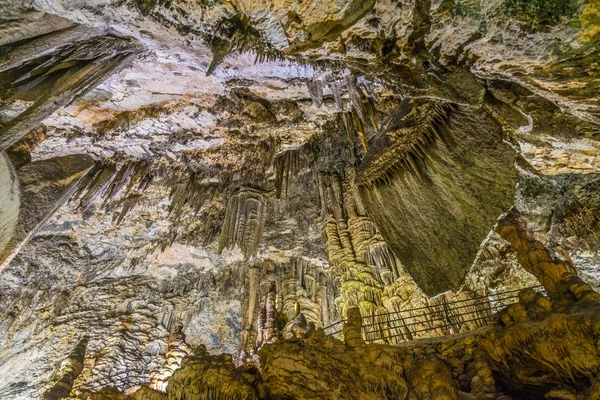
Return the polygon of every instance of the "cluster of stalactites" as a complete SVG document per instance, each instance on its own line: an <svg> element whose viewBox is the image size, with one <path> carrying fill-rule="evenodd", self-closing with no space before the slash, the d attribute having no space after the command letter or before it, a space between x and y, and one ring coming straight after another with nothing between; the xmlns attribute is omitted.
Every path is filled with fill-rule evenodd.
<svg viewBox="0 0 600 400"><path fill-rule="evenodd" d="M420 107L413 107L411 100L406 100L397 110L397 115L402 115L407 122L401 122L405 125L393 126L398 118L393 118L387 127L377 137L373 143L374 148L365 156L358 171L356 181L357 185L375 185L383 183L390 183L395 174L406 172L411 176L423 178L426 161L431 158L430 152L439 141L450 147L452 139L445 133L444 127L451 113L456 107L450 103L436 102L419 102Z"/></svg>
<svg viewBox="0 0 600 400"><path fill-rule="evenodd" d="M168 379L172 376L174 372L180 368L183 358L190 354L191 350L190 346L186 343L186 337L182 330L184 325L178 324L169 337L165 363L161 369L150 376L150 388L163 392L165 392L168 384Z"/></svg>
<svg viewBox="0 0 600 400"><path fill-rule="evenodd" d="M224 185L204 180L186 169L177 167L166 169L155 163L144 160L117 162L103 160L97 162L80 181L76 190L70 201L75 203L79 211L83 212L87 210L94 204L100 203L100 207L106 212L113 212L113 223L119 225L125 220L129 212L148 197L145 192L153 182L158 182L170 189L169 195L170 201L168 209L169 219L174 222L190 210L196 216L210 200L214 199L218 192L222 192ZM213 241L218 234L220 226L209 211L204 225L203 241L205 245ZM160 244L163 251L177 239L177 231L171 231L161 240Z"/></svg>
<svg viewBox="0 0 600 400"><path fill-rule="evenodd" d="M326 247L331 265L330 273L339 279L340 290L335 301L344 314L350 307L357 307L370 324L375 324L381 331L381 337L392 337L396 341L445 335L479 327L489 316L490 302L479 293L466 290L456 293L449 293L429 299L419 288L404 268L366 213L353 181L354 171L348 170L345 179L335 175L320 174L319 178L321 185L321 201L324 207L325 219L324 228L327 239ZM389 324L390 319L399 320Z"/></svg>
<svg viewBox="0 0 600 400"><path fill-rule="evenodd" d="M0 61L0 98L9 99L7 103L17 100L34 99L26 109L5 124L0 135L0 149L5 150L37 126L57 109L68 104L85 92L89 91L109 75L128 63L139 50L134 39L107 34L103 31L67 23L65 19L61 24L65 28L49 33L45 19L59 19L54 16L48 16L32 25L31 29L23 30L23 35L14 43L5 43L7 50ZM37 49L36 53L32 58L32 49Z"/></svg>
<svg viewBox="0 0 600 400"><path fill-rule="evenodd" d="M221 233L219 245L219 250L228 249L240 248L247 259L256 254L262 238L263 231L266 214L267 203L264 195L257 190L246 188L231 196L228 202L225 219Z"/></svg>
<svg viewBox="0 0 600 400"><path fill-rule="evenodd" d="M355 76L349 73L345 75L340 79L336 79L331 73L327 73L308 82L308 90L314 105L319 108L323 106L324 102L324 88L328 87L332 94L337 108L340 112L341 124L350 140L358 139L363 151L367 151L369 147L369 142L378 130L379 120L375 106L375 103L379 101L379 97L376 92L374 83L363 77L356 78ZM343 96L347 93L350 104L350 109L346 110L344 106Z"/></svg>
<svg viewBox="0 0 600 400"><path fill-rule="evenodd" d="M116 224L120 224L124 219L129 211L135 206L140 199L140 193L147 189L154 178L150 171L150 163L144 161L124 162L119 166L112 162L97 162L94 166L82 179L71 201L78 201L78 209L85 212L95 201L102 200L102 207L107 211L111 210L118 205L122 206L120 213L115 218Z"/></svg>
<svg viewBox="0 0 600 400"><path fill-rule="evenodd" d="M356 109L363 120L364 118L362 106L362 101L365 96L375 101L379 100L374 84L364 77L356 78L353 74L347 73L339 80L329 72L307 82L308 90L314 105L319 108L323 106L324 100L324 88L328 87L332 94L337 108L341 111L345 110L342 98L346 92L350 99L352 107Z"/></svg>
<svg viewBox="0 0 600 400"><path fill-rule="evenodd" d="M286 198L290 181L290 177L298 172L301 168L301 154L303 147L298 147L300 148L290 149L285 151L275 156L274 160L275 176L275 180L276 196L280 200L284 187Z"/></svg>
<svg viewBox="0 0 600 400"><path fill-rule="evenodd" d="M265 344L278 342L280 338L278 310L277 309L277 296L276 283L272 282L268 293L265 300L260 309L258 315L257 327L256 348L259 349Z"/></svg>

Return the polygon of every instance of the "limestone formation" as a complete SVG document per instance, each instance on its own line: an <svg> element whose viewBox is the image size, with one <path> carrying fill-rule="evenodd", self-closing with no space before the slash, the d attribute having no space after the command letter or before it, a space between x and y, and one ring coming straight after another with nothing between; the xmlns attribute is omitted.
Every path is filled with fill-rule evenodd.
<svg viewBox="0 0 600 400"><path fill-rule="evenodd" d="M12 258L14 254L28 239L40 225L71 197L78 181L93 164L93 160L88 155L79 154L45 160L29 163L21 168L17 173L21 196L21 205L18 220L14 231L0 256L0 269L4 267Z"/></svg>
<svg viewBox="0 0 600 400"><path fill-rule="evenodd" d="M2 152L0 159L0 175L2 191L1 194L2 198L0 212L2 222L0 226L0 252L3 252L5 248L12 236L18 220L20 201L20 192L17 177L11 162L6 154Z"/></svg>
<svg viewBox="0 0 600 400"><path fill-rule="evenodd" d="M49 400L60 399L66 397L70 394L74 381L81 372L83 368L83 364L85 356L86 347L90 337L84 336L65 360L61 362L61 363L57 372L58 381L41 396L45 400Z"/></svg>
<svg viewBox="0 0 600 400"><path fill-rule="evenodd" d="M185 339L185 334L182 333L183 325L179 324L175 326L175 327L169 338L165 365L158 371L150 377L150 383L149 387L159 391L164 392L168 384L168 380L181 366L182 360L189 354L191 350Z"/></svg>
<svg viewBox="0 0 600 400"><path fill-rule="evenodd" d="M118 398L151 399L155 398L207 398L206 390L217 398L291 398L306 399L321 398L352 399L360 398L419 399L489 399L534 398L597 398L595 378L599 368L596 344L598 308L575 307L564 313L539 318L531 314L531 292L523 290L520 304L528 310L523 320L507 326L499 319L496 324L465 334L420 341L407 342L400 346L343 343L319 330L306 339L295 338L278 343L265 345L260 352L260 370L247 366L234 368L227 356L210 356L200 348L183 361L181 369L174 374L165 397L143 388L130 397L123 396ZM213 380L217 373L222 374L217 386ZM180 386L185 381L188 386ZM171 384L179 385L171 389Z"/></svg>
<svg viewBox="0 0 600 400"><path fill-rule="evenodd" d="M256 254L259 245L262 238L263 229L266 211L266 205L262 193L252 190L244 190L234 195L228 202L224 225L221 232L220 245L220 249L227 248L231 249L237 246L242 250L246 258Z"/></svg>
<svg viewBox="0 0 600 400"><path fill-rule="evenodd" d="M600 301L600 68L600 9L596 0L367 0L167 0L77 1L59 0L0 0L0 399L373 399L599 399L598 308Z"/></svg>
<svg viewBox="0 0 600 400"><path fill-rule="evenodd" d="M3 121L2 133L0 137L0 145L4 151L37 126L48 116L60 107L67 105L79 96L93 88L108 75L127 62L137 52L138 48L133 40L99 30L78 26L65 20L57 24L55 32L47 28L46 21L59 18L41 13L35 23L41 25L38 32L33 29L4 43L6 50L0 63L0 89L3 107L9 107L18 101L31 104L8 121ZM20 23L25 24L29 23L26 19ZM20 19L17 14L15 21Z"/></svg>
<svg viewBox="0 0 600 400"><path fill-rule="evenodd" d="M422 289L429 295L459 288L492 224L512 204L517 175L509 146L503 143L501 129L488 115L465 110L453 110L452 104L438 104L430 102L412 104L405 101L391 117L388 125L384 127L363 159L357 175L357 184L366 210L383 236Z"/></svg>

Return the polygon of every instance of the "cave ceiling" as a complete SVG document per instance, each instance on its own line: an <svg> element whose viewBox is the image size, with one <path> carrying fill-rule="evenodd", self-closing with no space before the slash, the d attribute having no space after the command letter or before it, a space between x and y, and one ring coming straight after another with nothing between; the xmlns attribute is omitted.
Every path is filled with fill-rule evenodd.
<svg viewBox="0 0 600 400"><path fill-rule="evenodd" d="M81 333L92 327L83 370L73 387L93 391L112 385L121 390L148 380L165 352L168 336L181 323L189 341L205 344L209 350L240 354L261 334L255 323L272 284L281 290L288 274L301 276L296 297L277 306L292 316L296 307L305 308L308 321L323 325L342 319L353 305L368 313L422 305L426 298L445 293L531 286L536 280L519 268L518 252L493 229L508 210L519 210L536 240L550 248L553 256L571 259L594 288L600 284L600 10L597 1L439 0L417 1L373 0L96 0L0 0L0 341L0 392L11 398L30 398L52 379L53 365L79 344ZM20 379L32 362L42 365L30 382Z"/></svg>

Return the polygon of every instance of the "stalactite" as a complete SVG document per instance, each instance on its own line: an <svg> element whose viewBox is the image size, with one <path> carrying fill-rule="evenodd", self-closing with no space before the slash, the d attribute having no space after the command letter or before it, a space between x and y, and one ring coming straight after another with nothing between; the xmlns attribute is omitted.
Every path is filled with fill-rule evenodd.
<svg viewBox="0 0 600 400"><path fill-rule="evenodd" d="M349 142L354 144L358 140L362 149L360 154L364 154L369 148L369 139L359 116L355 110L351 109L350 111L340 113L338 119L339 120L338 125L343 128L345 132Z"/></svg>
<svg viewBox="0 0 600 400"><path fill-rule="evenodd" d="M306 150L306 143L295 148L285 150L274 157L275 179L276 196L279 200L285 187L285 195L287 198L288 189L290 182L290 178L298 173L306 163L304 162L303 154Z"/></svg>
<svg viewBox="0 0 600 400"><path fill-rule="evenodd" d="M107 211L110 210L110 203L113 198L116 197L125 184L129 182L130 179L134 172L134 165L131 163L123 163L115 175L110 183L104 191L102 195L105 199L102 205Z"/></svg>
<svg viewBox="0 0 600 400"><path fill-rule="evenodd" d="M114 214L116 218L113 219L116 225L120 225L125 219L127 215L138 203L141 199L142 195L137 193L128 196L121 201L122 206L121 210L118 214Z"/></svg>
<svg viewBox="0 0 600 400"><path fill-rule="evenodd" d="M116 172L116 165L113 163L99 163L88 173L89 179L87 177L81 182L78 190L73 197L71 201L75 201L79 200L78 208L84 211L87 210L94 201L101 196Z"/></svg>
<svg viewBox="0 0 600 400"><path fill-rule="evenodd" d="M364 111L362 101L363 96L362 92L358 87L356 83L356 77L350 73L345 76L345 81L350 99L353 108L356 112L363 126L367 126L367 120Z"/></svg>
<svg viewBox="0 0 600 400"><path fill-rule="evenodd" d="M331 80L328 85L333 95L336 106L339 111L344 111L344 105L342 99L342 92L343 88L341 82L335 80Z"/></svg>
<svg viewBox="0 0 600 400"><path fill-rule="evenodd" d="M389 246L422 288L430 295L460 287L476 256L478 250L494 222L512 203L517 174L514 164L514 154L503 140L501 127L485 111L461 108L455 105L424 99L403 101L374 140L358 169L355 183L367 213ZM464 156L476 152L478 156ZM437 232L433 236L423 232Z"/></svg>
<svg viewBox="0 0 600 400"><path fill-rule="evenodd" d="M409 111L411 106L406 103L403 107L408 108L406 113L410 112L409 117L410 121L403 125L411 129L410 134L399 136L399 140L394 140L393 144L387 140L378 145L365 157L357 175L357 185L369 184L386 183L398 172L403 170L423 178L423 169L427 160L431 158L430 149L434 148L437 140L441 140L446 146L450 147L452 139L446 134L443 127L449 117L450 112L455 108L449 103L426 103L425 108L417 113Z"/></svg>
<svg viewBox="0 0 600 400"><path fill-rule="evenodd" d="M0 67L0 82L8 82L7 86L0 84L0 92L6 92L6 97L14 99L32 97L36 99L27 109L4 125L0 139L0 149L6 149L37 126L48 116L57 109L68 104L81 95L96 86L100 81L129 63L139 50L134 39L109 35L102 35L101 31L79 31L79 37L72 37L70 33L75 33L76 28L69 28L59 35L66 42L56 43L57 36L48 34L32 39L38 41L42 47L48 41L49 48L39 56L32 58L27 51L20 53L20 44L14 44L14 48L8 48L12 63ZM28 41L24 41L23 47L27 47Z"/></svg>
<svg viewBox="0 0 600 400"><path fill-rule="evenodd" d="M421 290L396 257L371 220L365 214L365 210L354 184L355 170L349 169L340 189L338 178L321 174L319 181L324 187L321 191L321 201L327 204L327 218L323 225L327 239L326 248L331 265L328 273L339 277L341 289L336 299L336 303L342 312L356 305L369 325L367 338L385 342L389 338L390 343L419 338L434 337L476 328L489 319L490 303L484 299L476 299L483 294L465 290L458 293L449 293L430 299ZM461 308L445 307L456 301L462 301ZM334 182L338 189L328 188ZM482 317L480 321L470 321L476 317ZM347 243L343 236L350 238Z"/></svg>
<svg viewBox="0 0 600 400"><path fill-rule="evenodd" d="M356 133L364 151L366 152L369 147L367 136L365 132L365 125L364 121L360 118L360 114L355 111L350 114L352 118L352 122Z"/></svg>
<svg viewBox="0 0 600 400"><path fill-rule="evenodd" d="M388 285L395 281L399 276L398 268L396 258L384 241L379 241L368 247L366 259L368 264L375 265L380 272L384 283Z"/></svg>
<svg viewBox="0 0 600 400"><path fill-rule="evenodd" d="M134 171L129 182L125 191L125 195L127 195L137 186L135 190L140 191L144 191L152 179L152 175L150 173L151 163L147 161L143 160L142 161L134 165Z"/></svg>
<svg viewBox="0 0 600 400"><path fill-rule="evenodd" d="M310 80L307 85L308 85L308 90L313 103L317 108L321 108L323 105L323 83L320 78L315 78L317 79Z"/></svg>
<svg viewBox="0 0 600 400"><path fill-rule="evenodd" d="M256 254L262 238L262 234L266 215L266 200L263 194L256 190L248 188L244 188L230 198L228 202L227 210L219 244L220 251L226 248L231 249L238 247L241 249L247 259Z"/></svg>
<svg viewBox="0 0 600 400"><path fill-rule="evenodd" d="M375 90L373 82L370 81L364 77L360 77L358 80L359 85L360 85L371 99L376 102L380 100Z"/></svg>

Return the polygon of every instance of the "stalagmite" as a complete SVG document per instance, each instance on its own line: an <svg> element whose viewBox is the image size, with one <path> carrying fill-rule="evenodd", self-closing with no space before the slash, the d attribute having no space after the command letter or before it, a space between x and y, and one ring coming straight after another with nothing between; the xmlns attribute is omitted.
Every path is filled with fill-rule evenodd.
<svg viewBox="0 0 600 400"><path fill-rule="evenodd" d="M71 391L74 382L78 375L82 372L86 349L89 341L89 336L84 336L77 344L69 355L61 364L56 374L57 376L57 380L50 389L45 392L42 397L45 400L57 400L63 398L68 397Z"/></svg>
<svg viewBox="0 0 600 400"><path fill-rule="evenodd" d="M534 238L528 231L526 222L515 209L511 209L499 222L495 230L504 239L508 241L516 252L520 263L525 269L537 277L546 290L551 299L557 300L559 308L572 301L589 301L600 304L600 295L578 277L576 268L570 260L561 260L552 256L546 247Z"/></svg>
<svg viewBox="0 0 600 400"><path fill-rule="evenodd" d="M362 319L360 311L357 307L352 307L347 310L347 319L344 325L343 329L344 341L348 347L357 347L361 346L365 344L362 334Z"/></svg>
<svg viewBox="0 0 600 400"><path fill-rule="evenodd" d="M168 385L168 380L181 366L182 361L192 350L186 342L182 324L177 324L169 337L165 363L162 368L150 377L150 383L149 387L158 391L165 392Z"/></svg>
<svg viewBox="0 0 600 400"><path fill-rule="evenodd" d="M302 313L299 313L297 317L293 321L293 325L292 323L291 330L292 334L295 338L302 339L306 337L312 333L315 329L315 324L312 322L307 322L306 319Z"/></svg>
<svg viewBox="0 0 600 400"><path fill-rule="evenodd" d="M277 343L280 339L279 324L278 311L276 307L276 300L277 294L275 282L272 282L263 305L258 315L258 322L256 344L256 348L259 349L265 344L270 343Z"/></svg>

